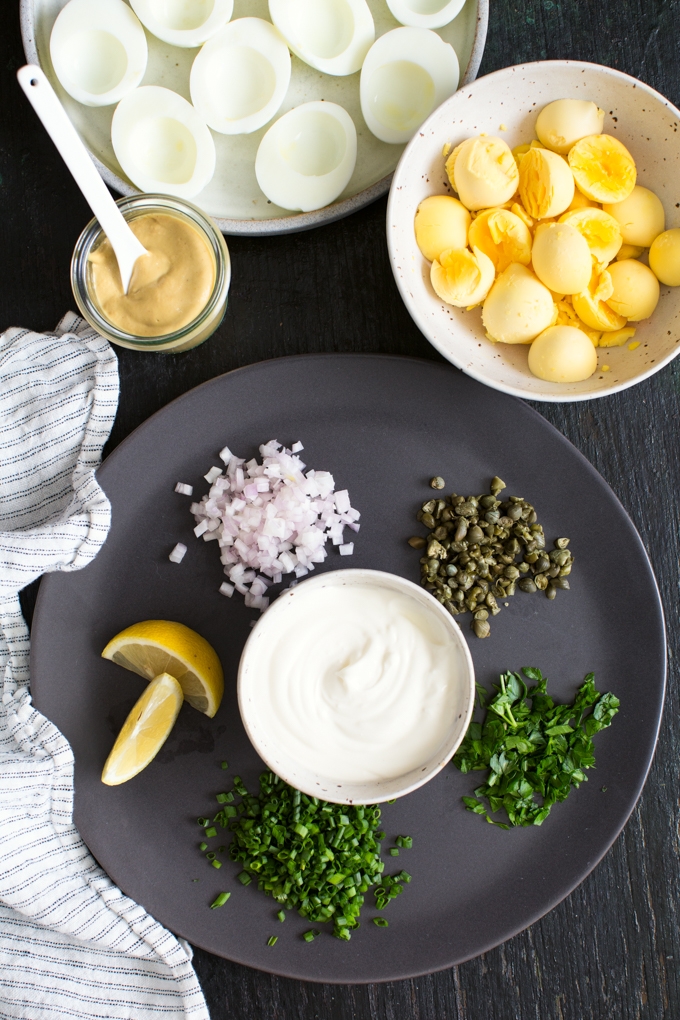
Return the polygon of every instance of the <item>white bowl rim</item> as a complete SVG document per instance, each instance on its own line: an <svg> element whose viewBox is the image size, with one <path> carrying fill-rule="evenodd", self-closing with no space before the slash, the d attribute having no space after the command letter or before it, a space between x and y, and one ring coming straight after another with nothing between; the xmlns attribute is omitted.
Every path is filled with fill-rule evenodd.
<svg viewBox="0 0 680 1020"><path fill-rule="evenodd" d="M475 709L475 670L469 647L457 622L440 603L419 585L394 573L367 568L343 568L324 572L305 579L293 588L285 589L257 621L245 643L239 663L237 683L237 692L239 711L244 728L254 748L271 771L303 793L334 803L353 805L381 803L405 796L424 785L437 775L450 761L458 749L469 727ZM466 667L466 674L462 678L463 686L467 680L468 692L468 701L458 739L444 755L427 769L423 776L403 787L396 787L397 780L384 781L385 793L377 795L319 796L319 789L304 789L298 781L281 774L280 766L275 767L261 748L249 724L248 712L244 709L243 692L245 665L248 651L258 630L262 631L261 624L266 621L267 614L275 610L277 605L283 604L283 597L292 595L303 586L315 587L333 584L341 584L349 575L360 583L364 581L388 582L393 589L399 588L405 593L417 598L421 605L429 607L445 625L459 645ZM347 789L372 788L371 784L359 784L343 783Z"/></svg>
<svg viewBox="0 0 680 1020"><path fill-rule="evenodd" d="M438 112L457 98L456 93L434 111L407 145L394 172L387 206L386 229L388 250L395 280L403 301L409 313L423 335L447 360L476 381L507 394L535 402L568 403L609 397L648 379L669 364L680 352L680 345L637 376L606 389L576 394L542 393L490 379L482 372L468 366L459 358L428 335L428 325L426 320L410 302L407 288L397 269L398 253L395 247L394 229L392 225L392 211L397 189L401 186L400 175L409 158L411 150L417 146L420 138ZM473 92L478 85L495 78L504 78L513 73L529 73L537 67L571 67L592 70L633 84L639 89L664 105L680 120L680 110L665 97L647 84L621 71L591 62L563 59L537 61L508 66L478 78L464 87L467 92Z"/></svg>

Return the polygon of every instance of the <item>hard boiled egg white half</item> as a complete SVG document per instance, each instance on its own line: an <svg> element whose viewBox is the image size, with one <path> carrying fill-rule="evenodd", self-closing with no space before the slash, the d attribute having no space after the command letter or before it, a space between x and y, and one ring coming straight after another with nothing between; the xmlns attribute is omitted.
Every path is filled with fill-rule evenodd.
<svg viewBox="0 0 680 1020"><path fill-rule="evenodd" d="M147 61L147 44L144 29L131 9L121 0L71 0L57 16L50 38L50 55L56 75L64 89L77 101L91 107L114 104L139 85L145 72Z"/></svg>
<svg viewBox="0 0 680 1020"><path fill-rule="evenodd" d="M269 0L270 17L294 53L307 64L324 73L336 76L349 75L359 70L375 37L375 30L373 18L365 0Z"/></svg>
<svg viewBox="0 0 680 1020"><path fill-rule="evenodd" d="M134 184L143 192L160 192L182 198L191 198L200 192L213 177L216 159L215 146L210 131L193 106L175 92L158 86L144 86L133 91L120 102L113 115L111 130L113 149L123 170Z"/></svg>
<svg viewBox="0 0 680 1020"><path fill-rule="evenodd" d="M290 110L271 126L260 142L255 161L255 172L259 186L270 201L285 209L307 212L324 207L336 199L348 184L355 167L357 150L357 139L355 126L349 114L337 104L321 101L313 101Z"/></svg>
<svg viewBox="0 0 680 1020"><path fill-rule="evenodd" d="M205 44L192 64L190 84L192 102L209 127L218 132L231 135L251 133L265 125L279 110L288 89L291 73L291 60L287 45L277 29L270 23L261 19L247 17L230 22Z"/></svg>
<svg viewBox="0 0 680 1020"><path fill-rule="evenodd" d="M387 0L387 4L394 18L404 26L434 29L442 27L450 23L458 14L464 6L465 0Z"/></svg>
<svg viewBox="0 0 680 1020"><path fill-rule="evenodd" d="M154 36L171 45L188 48L200 46L228 22L231 18L233 11L233 0L130 0L131 5L142 23Z"/></svg>
<svg viewBox="0 0 680 1020"><path fill-rule="evenodd" d="M367 55L361 71L360 94L362 114L371 132L382 141L397 144L407 142L433 110L456 91L459 79L459 63L454 49L434 32L423 28L402 27L388 32L375 41Z"/></svg>

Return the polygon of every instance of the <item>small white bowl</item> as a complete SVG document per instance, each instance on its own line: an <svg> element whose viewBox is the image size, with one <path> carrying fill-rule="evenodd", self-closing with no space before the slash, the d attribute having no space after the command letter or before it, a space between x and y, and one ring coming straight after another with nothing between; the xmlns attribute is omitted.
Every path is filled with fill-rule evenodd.
<svg viewBox="0 0 680 1020"><path fill-rule="evenodd" d="M460 12L466 0L387 0L387 4L394 18L405 26L435 29L442 27L450 23Z"/></svg>
<svg viewBox="0 0 680 1020"><path fill-rule="evenodd" d="M344 569L321 574L284 591L262 616L253 629L243 650L238 675L238 701L243 724L254 747L270 769L291 785L305 793L335 803L362 804L382 802L406 795L428 782L449 762L463 739L474 710L475 684L473 663L467 644L456 622L440 603L421 587L396 575L368 569ZM450 653L460 679L455 695L454 720L441 744L429 758L398 777L368 782L350 782L318 774L289 754L259 716L257 705L264 681L261 658L271 646L272 634L298 611L299 600L312 597L322 589L338 587L378 587L413 599L419 608L434 618L450 637Z"/></svg>
<svg viewBox="0 0 680 1020"><path fill-rule="evenodd" d="M76 101L91 107L106 106L116 103L139 85L146 70L148 51L144 29L131 9L121 0L71 0L60 12L54 24L50 37L50 55L56 76L63 87Z"/></svg>
<svg viewBox="0 0 680 1020"><path fill-rule="evenodd" d="M667 229L680 226L680 210L676 206L677 181L680 176L680 113L668 100L643 83L616 70L583 62L556 60L509 67L486 76L461 89L432 114L406 148L393 177L387 213L387 242L396 282L408 310L424 335L448 360L475 379L498 390L527 399L557 402L582 400L617 393L649 377L670 362L680 351L680 288L661 287L661 298L652 318L635 324L640 347L632 351L624 347L598 348L598 368L592 377L580 383L558 384L533 377L527 366L528 346L492 343L486 339L479 308L469 311L448 306L437 297L430 284L430 263L425 260L416 244L413 223L418 204L430 194L453 194L444 169L443 147L446 142L453 146L482 132L503 138L512 148L535 137L535 120L542 107L559 98L591 99L606 111L604 131L620 139L636 159L638 183L657 193L665 208Z"/></svg>

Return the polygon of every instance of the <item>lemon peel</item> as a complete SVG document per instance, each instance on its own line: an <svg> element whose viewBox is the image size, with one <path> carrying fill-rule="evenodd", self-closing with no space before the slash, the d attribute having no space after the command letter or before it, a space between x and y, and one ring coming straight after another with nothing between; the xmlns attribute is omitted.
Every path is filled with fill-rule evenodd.
<svg viewBox="0 0 680 1020"><path fill-rule="evenodd" d="M112 638L101 653L103 657L150 680L162 673L168 673L178 681L189 704L209 717L214 717L221 702L224 689L223 671L219 658L210 644L198 633L178 622L159 620L149 620L133 624Z"/></svg>
<svg viewBox="0 0 680 1020"><path fill-rule="evenodd" d="M154 758L171 732L183 702L182 688L176 679L168 673L162 673L151 680L129 714L105 763L101 778L104 784L112 786L124 783L142 771Z"/></svg>

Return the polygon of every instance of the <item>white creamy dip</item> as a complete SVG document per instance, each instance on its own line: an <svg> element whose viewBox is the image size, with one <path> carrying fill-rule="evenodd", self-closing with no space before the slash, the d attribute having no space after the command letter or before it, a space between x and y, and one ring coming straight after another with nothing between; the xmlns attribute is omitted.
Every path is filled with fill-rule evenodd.
<svg viewBox="0 0 680 1020"><path fill-rule="evenodd" d="M461 683L466 665L444 620L415 598L376 583L368 585L301 586L284 596L289 602L279 610L278 602L262 619L263 638L248 649L248 695L259 735L270 748L278 748L309 771L338 783L361 783L395 779L425 765L443 748L454 720L461 711Z"/></svg>

